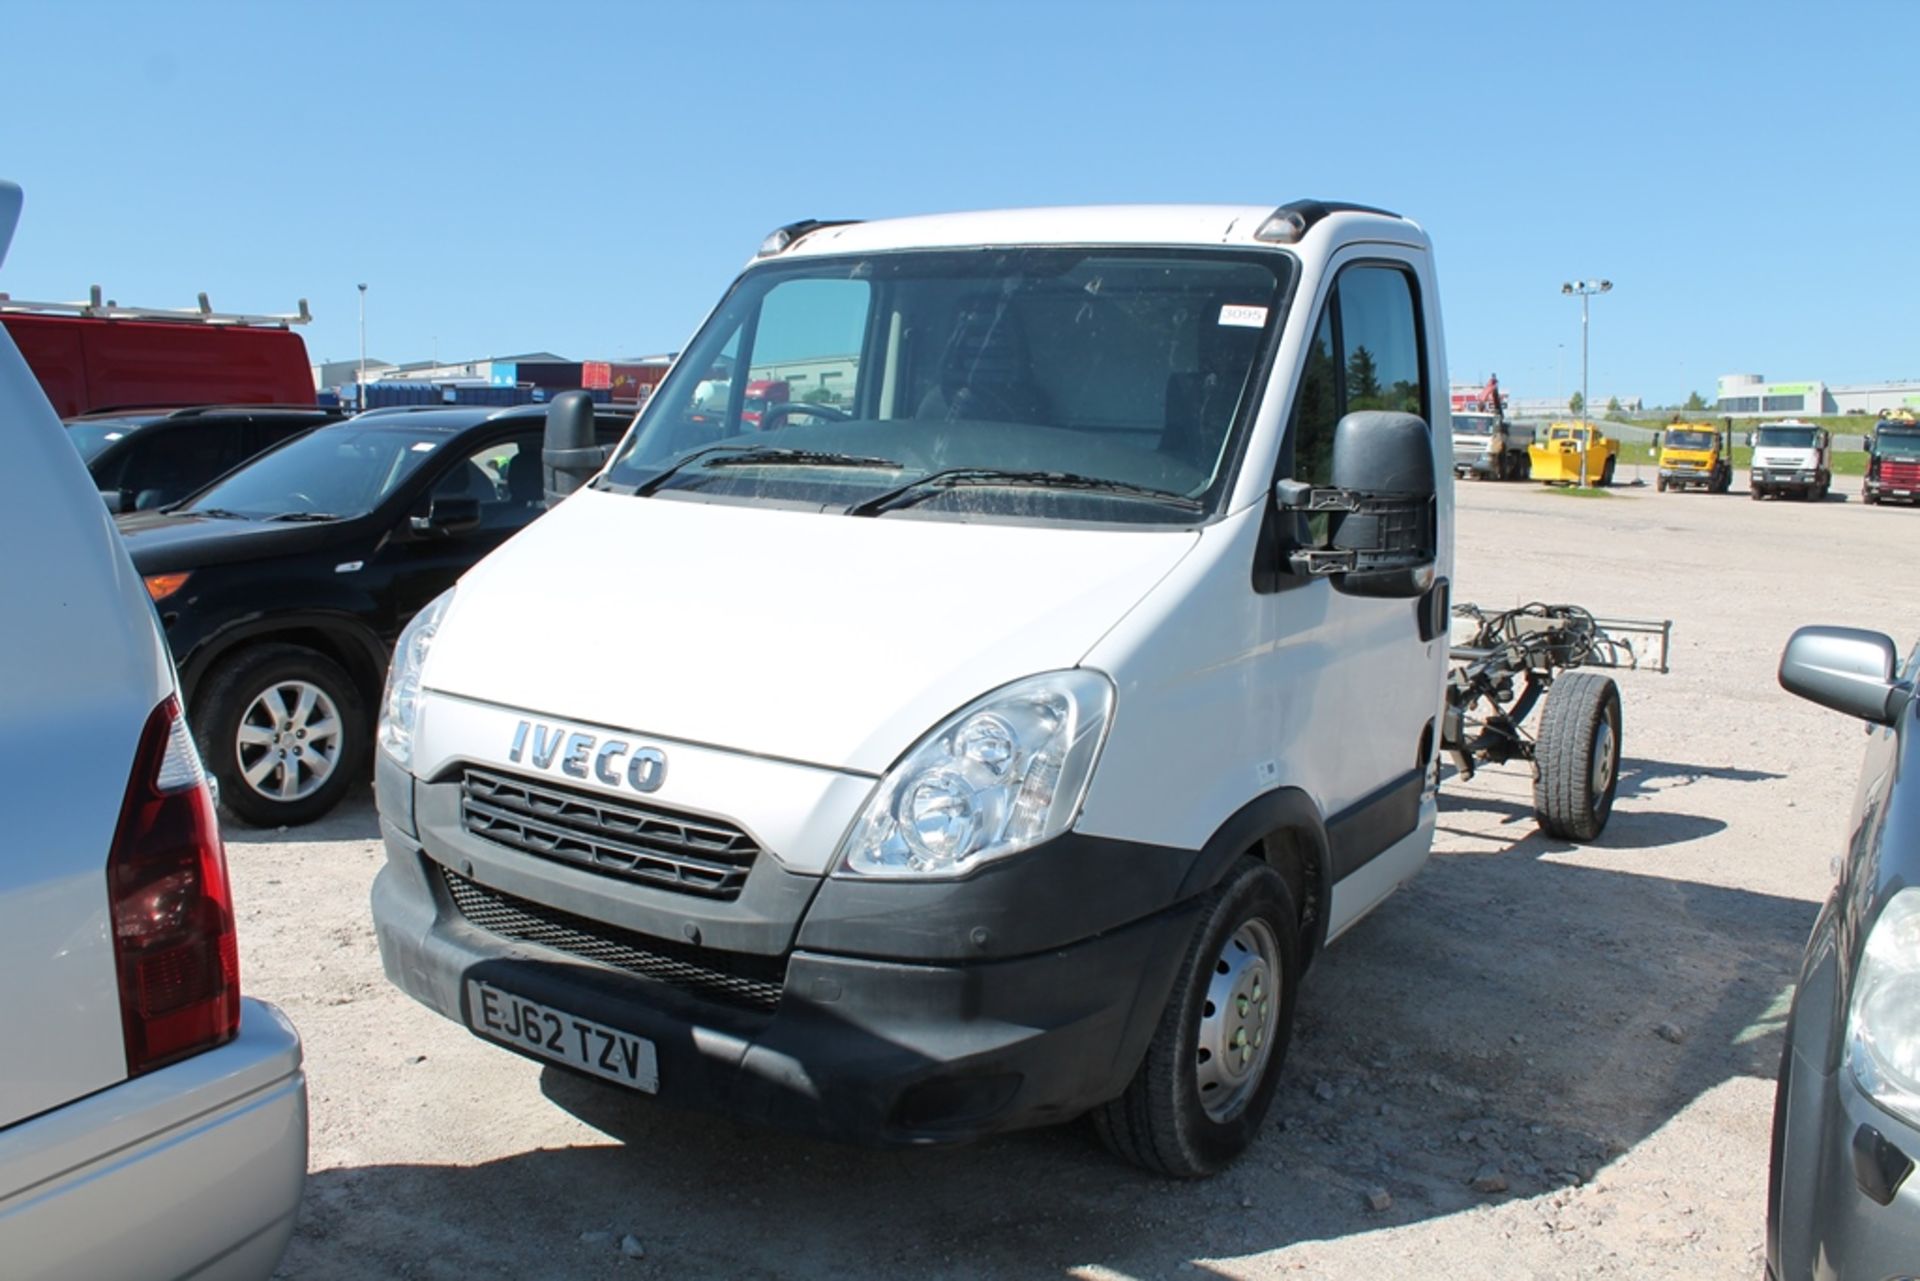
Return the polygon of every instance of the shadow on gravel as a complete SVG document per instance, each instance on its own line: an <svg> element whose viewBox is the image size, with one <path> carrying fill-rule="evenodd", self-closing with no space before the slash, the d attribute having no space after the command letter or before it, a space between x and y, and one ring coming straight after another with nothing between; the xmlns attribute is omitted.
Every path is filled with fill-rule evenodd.
<svg viewBox="0 0 1920 1281"><path fill-rule="evenodd" d="M1702 766L1629 757L1623 757L1621 761L1617 796L1634 797L1691 785L1706 779L1737 782L1761 782L1782 779L1787 775L1768 771L1731 767Z"/></svg>
<svg viewBox="0 0 1920 1281"><path fill-rule="evenodd" d="M535 1151L471 1166L365 1166L316 1171L282 1275L297 1277L927 1276L1046 1275L1097 1265L1134 1277L1212 1273L1206 1262L1433 1219L1486 1203L1582 1183L1718 1084L1737 1076L1771 1078L1780 1055L1780 1020L1816 905L1791 899L1538 857L1572 847L1537 835L1527 805L1442 791L1442 811L1514 810L1513 840L1496 853L1436 856L1417 879L1329 949L1303 983L1295 1037L1267 1129L1241 1163L1205 1183L1165 1183L1111 1159L1079 1124L956 1148L882 1151L843 1147L667 1106L552 1067L540 1077L547 1098L608 1138L606 1145ZM1723 825L1694 815L1616 812L1600 848L1646 848L1693 839ZM1631 760L1624 771L1638 788L1708 777L1761 781L1772 775ZM351 805L325 821L329 835L371 833L370 807ZM449 1080L449 1119L486 1114ZM646 1256L623 1259L619 1242L631 1232Z"/></svg>
<svg viewBox="0 0 1920 1281"><path fill-rule="evenodd" d="M358 784L347 792L337 807L314 822L294 827L255 827L236 817L223 807L218 814L223 839L230 844L269 844L290 841L315 841L376 840L380 838L378 817L370 784Z"/></svg>

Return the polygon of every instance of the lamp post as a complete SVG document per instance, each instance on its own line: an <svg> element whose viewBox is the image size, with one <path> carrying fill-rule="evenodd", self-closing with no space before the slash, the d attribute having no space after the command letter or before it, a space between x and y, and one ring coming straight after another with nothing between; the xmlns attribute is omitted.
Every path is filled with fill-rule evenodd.
<svg viewBox="0 0 1920 1281"><path fill-rule="evenodd" d="M358 284L359 302L359 344L360 348L356 392L356 412L364 412L367 407L365 403L366 349L365 304L368 285L364 282Z"/></svg>
<svg viewBox="0 0 1920 1281"><path fill-rule="evenodd" d="M1578 295L1582 300L1582 398L1581 419L1583 428L1590 428L1591 414L1588 368L1589 299L1592 295L1610 292L1613 282L1604 279L1596 281L1583 280L1562 284L1562 295ZM1581 438L1581 484L1584 489L1587 485L1587 441L1591 430L1583 430Z"/></svg>

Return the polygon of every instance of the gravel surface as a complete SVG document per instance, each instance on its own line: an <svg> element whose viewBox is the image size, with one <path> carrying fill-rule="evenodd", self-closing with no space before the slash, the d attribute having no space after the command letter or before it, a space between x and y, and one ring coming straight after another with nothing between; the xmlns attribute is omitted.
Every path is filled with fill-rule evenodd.
<svg viewBox="0 0 1920 1281"><path fill-rule="evenodd" d="M1623 780L1612 822L1597 845L1577 848L1536 833L1527 774L1508 766L1444 787L1437 855L1415 881L1329 949L1303 985L1296 1036L1268 1129L1238 1166L1203 1184L1167 1184L1114 1162L1077 1125L949 1150L890 1152L843 1148L673 1110L542 1067L481 1042L391 989L380 970L366 902L382 853L365 790L324 823L284 833L229 829L247 992L280 1003L304 1033L312 1088L312 1169L303 1215L279 1275L300 1278L1019 1276L1756 1277L1759 1265L1773 1071L1796 962L1842 844L1863 741L1855 723L1784 695L1773 674L1792 627L1826 621L1920 635L1909 575L1890 573L1920 532L1920 513L1840 501L1810 504L1633 489L1587 500L1524 485L1460 487L1458 598L1498 607L1535 599L1576 602L1604 615L1674 618L1673 674L1625 674Z"/></svg>

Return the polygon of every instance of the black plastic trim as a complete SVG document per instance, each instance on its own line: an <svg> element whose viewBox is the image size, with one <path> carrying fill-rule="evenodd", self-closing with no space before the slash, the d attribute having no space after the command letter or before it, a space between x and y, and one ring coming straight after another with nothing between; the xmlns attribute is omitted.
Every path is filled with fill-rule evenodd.
<svg viewBox="0 0 1920 1281"><path fill-rule="evenodd" d="M1852 1136L1851 1149L1856 1182L1863 1194L1882 1206L1890 1205L1904 1181L1914 1169L1914 1162L1874 1127L1862 1123Z"/></svg>
<svg viewBox="0 0 1920 1281"><path fill-rule="evenodd" d="M1335 880L1344 880L1418 827L1420 797L1424 780L1424 770L1416 768L1365 797L1334 817L1328 824Z"/></svg>

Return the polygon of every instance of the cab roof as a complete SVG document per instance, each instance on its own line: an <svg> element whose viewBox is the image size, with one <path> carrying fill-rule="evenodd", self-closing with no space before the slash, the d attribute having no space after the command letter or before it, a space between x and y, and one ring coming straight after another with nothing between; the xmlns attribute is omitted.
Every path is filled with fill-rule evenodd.
<svg viewBox="0 0 1920 1281"><path fill-rule="evenodd" d="M1255 236L1279 211L1309 210L1300 245L1322 237L1384 241L1420 248L1430 247L1425 231L1410 220L1388 212L1335 202L1301 201L1285 206L1184 205L1128 205L1027 208L943 214L861 222L792 225L789 246L760 256L798 257L910 249L1002 245L1143 245L1276 247L1276 242Z"/></svg>

